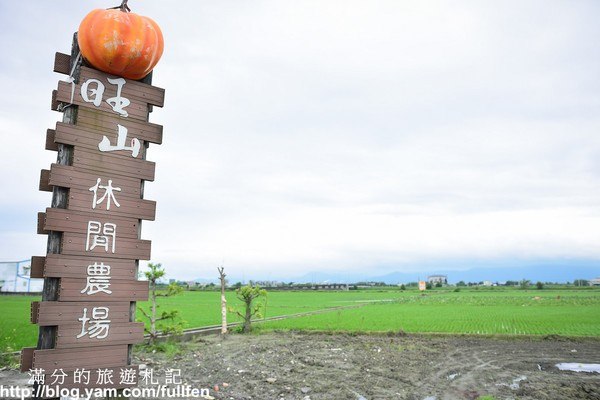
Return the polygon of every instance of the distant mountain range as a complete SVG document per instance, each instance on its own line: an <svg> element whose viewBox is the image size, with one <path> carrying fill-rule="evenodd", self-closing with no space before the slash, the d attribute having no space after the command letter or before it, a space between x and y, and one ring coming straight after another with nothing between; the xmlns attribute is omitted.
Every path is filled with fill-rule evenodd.
<svg viewBox="0 0 600 400"><path fill-rule="evenodd" d="M521 262L510 261L496 262L487 266L462 269L447 267L442 267L443 263L421 265L418 269L413 266L411 270L420 272L408 272L396 271L381 275L374 275L356 272L348 273L320 271L308 272L300 276L279 278L272 276L268 280L301 283L350 283L371 281L392 284L415 282L420 279L425 280L428 275L440 274L447 275L449 283L466 282L478 282L482 281L503 282L509 280L517 281L523 279L546 282L572 282L576 279L591 279L600 276L600 261L592 260L560 260L558 261ZM217 280L199 278L194 281L201 283L217 283ZM234 276L228 279L231 283L244 281L240 278ZM267 280L263 277L258 276L250 278L255 281ZM368 268L372 271L376 268Z"/></svg>
<svg viewBox="0 0 600 400"><path fill-rule="evenodd" d="M414 282L420 280L426 280L427 276L436 274L447 275L449 283L456 283L460 281L469 282L478 282L482 281L503 282L509 280L517 281L523 279L546 282L572 282L576 279L590 279L600 276L600 267L569 267L565 270L551 269L545 267L528 266L530 267L515 267L499 269L442 270L415 272L403 272L397 271L382 275L376 276L315 273L309 273L291 280L295 282L336 283L353 283L361 281L366 282L372 281L392 284Z"/></svg>

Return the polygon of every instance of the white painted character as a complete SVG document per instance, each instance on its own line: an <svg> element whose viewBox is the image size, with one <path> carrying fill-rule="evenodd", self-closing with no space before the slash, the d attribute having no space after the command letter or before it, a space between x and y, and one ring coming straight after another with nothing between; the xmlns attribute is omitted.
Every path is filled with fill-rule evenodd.
<svg viewBox="0 0 600 400"><path fill-rule="evenodd" d="M92 210L96 208L96 205L100 205L105 199L107 203L106 206L106 211L110 210L111 200L117 207L121 207L119 203L116 199L114 192L120 192L122 189L118 187L113 187L111 178L108 182L107 186L101 185L101 178L97 178L97 183L88 190L93 192ZM103 196L98 199L98 189L105 191Z"/></svg>
<svg viewBox="0 0 600 400"><path fill-rule="evenodd" d="M101 106L105 90L105 86L99 79L87 79L82 85L80 89L81 96L84 102L91 103L97 107ZM128 117L128 113L124 108L131 104L130 100L122 96L122 89L126 82L124 78L107 78L108 82L117 86L116 93L116 97L107 98L106 103L110 105L112 109L122 117ZM91 84L96 84L96 88L90 88ZM72 96L74 93L74 87L73 85ZM71 103L73 102L73 98L71 98ZM74 85L74 81L70 82Z"/></svg>
<svg viewBox="0 0 600 400"><path fill-rule="evenodd" d="M138 155L141 148L141 142L136 138L131 138L131 146L126 146L126 141L128 132L127 128L117 123L118 130L117 143L116 145L111 145L110 140L107 136L104 135L101 141L98 145L99 150L102 152L110 152L114 151L123 150L131 151L132 157L136 158Z"/></svg>
<svg viewBox="0 0 600 400"><path fill-rule="evenodd" d="M88 223L86 245L86 251L91 251L97 247L103 247L107 253L109 252L109 248L114 255L116 248L116 232L117 226L113 223L107 223L103 224L97 221L89 221Z"/></svg>
<svg viewBox="0 0 600 400"><path fill-rule="evenodd" d="M92 307L92 314L91 318L87 317L88 308L86 306L83 310L83 316L77 319L82 323L82 328L80 334L77 335L77 339L86 336L90 338L105 339L109 334L110 328L109 311L109 307Z"/></svg>
<svg viewBox="0 0 600 400"><path fill-rule="evenodd" d="M116 79L107 78L108 82L112 84L117 85L117 91L116 96L108 99L106 101L112 108L115 112L119 113L122 117L128 117L128 112L123 109L130 105L130 100L121 96L122 89L125 83L126 83L125 79L121 78L114 78Z"/></svg>
<svg viewBox="0 0 600 400"><path fill-rule="evenodd" d="M81 87L81 96L84 101L89 103L93 103L97 107L101 106L102 99L105 89L105 87L103 83L96 79L87 79ZM97 84L97 89L90 89L89 87L93 83ZM93 95L93 99L90 99L90 93L92 97Z"/></svg>
<svg viewBox="0 0 600 400"><path fill-rule="evenodd" d="M88 265L87 269L86 286L80 293L84 293L88 295L91 295L102 292L110 295L112 292L109 288L111 284L110 279L111 281L110 271L111 267L109 265L105 265L102 261L99 265L96 261L94 264Z"/></svg>

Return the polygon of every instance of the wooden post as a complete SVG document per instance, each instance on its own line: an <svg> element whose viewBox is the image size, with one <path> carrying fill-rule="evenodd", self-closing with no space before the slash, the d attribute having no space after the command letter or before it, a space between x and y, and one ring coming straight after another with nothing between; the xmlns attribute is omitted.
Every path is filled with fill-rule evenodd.
<svg viewBox="0 0 600 400"><path fill-rule="evenodd" d="M57 326L40 326L38 338L37 349L51 349L55 347L55 343ZM45 278L42 294L42 301L56 301L58 298L60 278ZM78 57L79 49L77 38L77 33L74 33L72 42L70 68L72 72L72 78L77 82L79 78L79 73L81 65L81 58ZM54 186L51 204L51 208L58 208L65 209L67 206L69 189L61 187ZM47 246L47 254L60 254L61 250L62 232L50 231L48 235ZM73 146L58 144L57 164L62 165L71 165L73 154ZM77 115L77 107L72 106L63 111L63 123L72 124L75 122ZM34 394L36 392L37 383L34 386Z"/></svg>
<svg viewBox="0 0 600 400"><path fill-rule="evenodd" d="M227 302L225 294L225 283L226 285L225 279L226 275L224 272L224 267L218 267L219 276L221 288L221 310L222 320L221 333L222 335L226 334L228 329L227 326L227 305L226 307Z"/></svg>

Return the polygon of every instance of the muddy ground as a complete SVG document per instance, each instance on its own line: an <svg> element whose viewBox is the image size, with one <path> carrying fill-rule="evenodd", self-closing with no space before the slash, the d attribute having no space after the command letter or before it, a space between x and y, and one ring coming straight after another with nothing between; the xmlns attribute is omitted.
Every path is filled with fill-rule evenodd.
<svg viewBox="0 0 600 400"><path fill-rule="evenodd" d="M138 362L154 370L156 378L163 384L166 368L181 369L182 382L198 388L210 388L210 396L219 399L267 399L338 400L413 399L417 400L476 399L480 396L490 395L497 399L600 399L600 374L594 373L560 371L554 365L563 362L600 363L600 340L535 339L498 339L448 336L444 337L285 333L268 333L257 335L230 335L224 339L217 336L206 336L184 344L184 351L178 355L168 356L163 353L138 353ZM0 382L5 385L18 373L3 370L0 374Z"/></svg>

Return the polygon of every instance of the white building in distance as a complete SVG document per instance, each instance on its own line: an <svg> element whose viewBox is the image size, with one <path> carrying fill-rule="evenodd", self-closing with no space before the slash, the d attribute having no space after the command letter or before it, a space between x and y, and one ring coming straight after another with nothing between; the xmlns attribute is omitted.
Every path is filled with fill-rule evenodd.
<svg viewBox="0 0 600 400"><path fill-rule="evenodd" d="M431 275L427 277L428 282L433 285L438 284L436 283L446 284L448 283L447 279L447 275Z"/></svg>

